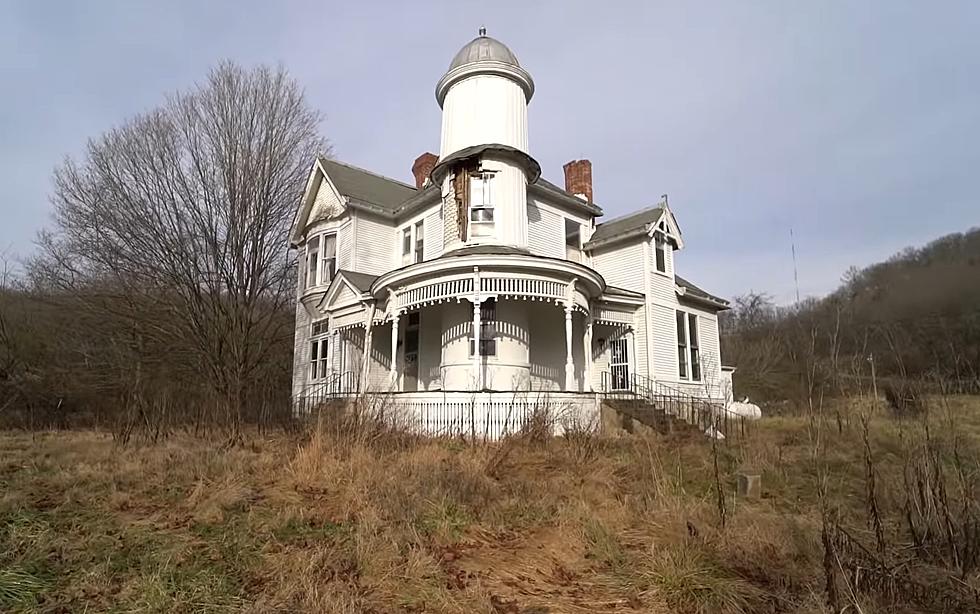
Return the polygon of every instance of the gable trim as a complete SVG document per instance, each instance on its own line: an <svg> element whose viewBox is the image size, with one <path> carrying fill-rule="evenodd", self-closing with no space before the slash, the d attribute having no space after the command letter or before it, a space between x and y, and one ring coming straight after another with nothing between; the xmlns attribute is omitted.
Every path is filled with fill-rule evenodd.
<svg viewBox="0 0 980 614"><path fill-rule="evenodd" d="M340 203L345 203L346 199L342 196L327 174L318 156L312 165L311 172L292 226L289 243L290 247L298 247L304 237L304 231L309 219L316 196L324 181Z"/></svg>
<svg viewBox="0 0 980 614"><path fill-rule="evenodd" d="M332 281L330 285L317 305L318 309L325 311L332 311L340 308L362 303L366 296L347 278L343 271L339 271ZM337 304L333 304L344 288L348 288L353 295L357 298L355 300Z"/></svg>

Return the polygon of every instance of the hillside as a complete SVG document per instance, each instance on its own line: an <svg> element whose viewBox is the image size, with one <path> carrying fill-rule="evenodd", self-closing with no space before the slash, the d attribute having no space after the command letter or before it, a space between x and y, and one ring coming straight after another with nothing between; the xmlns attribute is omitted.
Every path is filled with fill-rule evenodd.
<svg viewBox="0 0 980 614"><path fill-rule="evenodd" d="M823 383L843 377L870 376L869 357L874 357L878 375L927 382L932 386L949 386L965 392L980 392L980 228L966 232L948 235L921 247L905 249L884 262L847 272L840 287L828 296L788 308L777 308L763 295L747 295L734 300L735 309L723 319L723 357L740 368L737 378L752 395L772 398L777 391L787 391L800 384L808 370Z"/></svg>

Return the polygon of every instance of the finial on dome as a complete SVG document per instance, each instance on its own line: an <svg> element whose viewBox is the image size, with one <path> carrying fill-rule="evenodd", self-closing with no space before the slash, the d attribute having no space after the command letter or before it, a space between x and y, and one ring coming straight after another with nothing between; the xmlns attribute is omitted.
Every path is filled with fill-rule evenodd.
<svg viewBox="0 0 980 614"><path fill-rule="evenodd" d="M478 34L479 32L479 36L486 36L486 28L485 26L481 26L479 29Z"/></svg>

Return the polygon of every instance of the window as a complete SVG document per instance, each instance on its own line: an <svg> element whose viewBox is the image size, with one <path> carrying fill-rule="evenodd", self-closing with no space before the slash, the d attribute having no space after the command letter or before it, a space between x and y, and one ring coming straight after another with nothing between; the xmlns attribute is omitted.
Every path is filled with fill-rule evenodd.
<svg viewBox="0 0 980 614"><path fill-rule="evenodd" d="M322 319L312 323L311 328L311 336L314 338L311 340L310 361L310 376L311 380L315 380L325 378L328 373L328 319Z"/></svg>
<svg viewBox="0 0 980 614"><path fill-rule="evenodd" d="M335 275L337 268L337 236L335 232L327 234L308 237L306 251L306 288L310 288L320 284L329 284Z"/></svg>
<svg viewBox="0 0 980 614"><path fill-rule="evenodd" d="M483 172L470 175L470 237L486 236L492 233L494 219L493 198L493 172Z"/></svg>
<svg viewBox="0 0 980 614"><path fill-rule="evenodd" d="M405 227L402 232L402 250L403 262L409 259L411 253L412 243L412 239L411 234L412 230L411 227Z"/></svg>
<svg viewBox="0 0 980 614"><path fill-rule="evenodd" d="M424 257L424 220L419 220L412 225L404 227L401 231L401 243L402 265L422 262Z"/></svg>
<svg viewBox="0 0 980 614"><path fill-rule="evenodd" d="M424 251L424 235L423 220L418 220L414 226L415 240L414 245L415 253L414 262L418 263L423 261Z"/></svg>
<svg viewBox="0 0 980 614"><path fill-rule="evenodd" d="M565 232L566 258L570 260L579 261L580 257L581 243L581 225L576 221L571 219L565 218Z"/></svg>
<svg viewBox="0 0 980 614"><path fill-rule="evenodd" d="M696 314L689 314L682 311L676 311L676 319L678 346L679 374L680 378L695 381L701 381L701 370L699 341L698 320Z"/></svg>
<svg viewBox="0 0 980 614"><path fill-rule="evenodd" d="M699 351L699 338L697 316L694 314L688 314L688 334L691 358L691 379L699 382L701 378L701 369Z"/></svg>
<svg viewBox="0 0 980 614"><path fill-rule="evenodd" d="M328 338L325 337L321 339L316 339L311 341L310 366L310 376L311 380L316 380L325 378L328 373Z"/></svg>
<svg viewBox="0 0 980 614"><path fill-rule="evenodd" d="M686 320L685 313L681 311L676 311L676 317L678 348L679 372L680 379L688 379L688 366L687 362L689 353L689 349L687 341Z"/></svg>
<svg viewBox="0 0 980 614"><path fill-rule="evenodd" d="M336 254L337 238L336 234L329 234L323 236L323 246L322 265L320 271L320 284L329 284L332 280L336 273Z"/></svg>
<svg viewBox="0 0 980 614"><path fill-rule="evenodd" d="M655 248L656 266L656 270L662 273L666 273L666 238L664 232L661 230L657 230L654 235Z"/></svg>
<svg viewBox="0 0 980 614"><path fill-rule="evenodd" d="M319 237L315 236L308 240L306 249L307 263L307 268L306 287L309 288L315 286L317 282L317 275L319 260Z"/></svg>
<svg viewBox="0 0 980 614"><path fill-rule="evenodd" d="M480 356L496 356L496 342L495 338L496 330L496 302L494 298L488 298L481 302L480 307L480 313L481 323L479 345ZM471 337L469 352L471 357L474 352L474 341Z"/></svg>

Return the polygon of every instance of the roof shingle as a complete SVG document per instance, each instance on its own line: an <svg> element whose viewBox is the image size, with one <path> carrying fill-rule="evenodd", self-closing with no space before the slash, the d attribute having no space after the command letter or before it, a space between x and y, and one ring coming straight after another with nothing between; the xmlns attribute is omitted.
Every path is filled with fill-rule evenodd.
<svg viewBox="0 0 980 614"><path fill-rule="evenodd" d="M321 157L319 161L332 182L340 193L355 200L371 204L393 212L403 203L418 193L415 187L397 180L382 176L369 171L334 160Z"/></svg>
<svg viewBox="0 0 980 614"><path fill-rule="evenodd" d="M612 239L633 232L644 231L647 225L656 221L662 214L664 210L662 206L656 206L645 209L601 223L596 226L595 231L584 247L588 248L591 244Z"/></svg>

